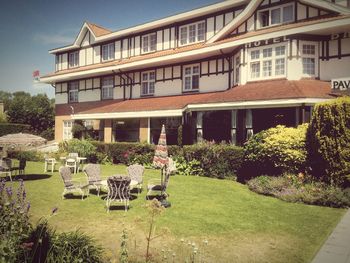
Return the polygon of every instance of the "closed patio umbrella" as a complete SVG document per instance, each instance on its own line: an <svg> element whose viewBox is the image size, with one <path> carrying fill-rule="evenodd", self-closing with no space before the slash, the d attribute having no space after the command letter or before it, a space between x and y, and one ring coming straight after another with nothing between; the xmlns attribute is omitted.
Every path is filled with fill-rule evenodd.
<svg viewBox="0 0 350 263"><path fill-rule="evenodd" d="M164 124L163 123L162 127L158 143L155 150L155 155L153 159L153 166L158 167L156 168L161 168L161 182L163 185L163 177L166 166L167 164L168 166L168 152L166 138L166 133Z"/></svg>

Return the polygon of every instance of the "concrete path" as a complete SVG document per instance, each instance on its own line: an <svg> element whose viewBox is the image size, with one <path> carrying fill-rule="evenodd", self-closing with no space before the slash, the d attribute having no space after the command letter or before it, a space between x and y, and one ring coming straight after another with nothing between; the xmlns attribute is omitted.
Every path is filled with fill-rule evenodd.
<svg viewBox="0 0 350 263"><path fill-rule="evenodd" d="M311 263L350 263L350 209L348 209L347 213L346 213L327 240Z"/></svg>

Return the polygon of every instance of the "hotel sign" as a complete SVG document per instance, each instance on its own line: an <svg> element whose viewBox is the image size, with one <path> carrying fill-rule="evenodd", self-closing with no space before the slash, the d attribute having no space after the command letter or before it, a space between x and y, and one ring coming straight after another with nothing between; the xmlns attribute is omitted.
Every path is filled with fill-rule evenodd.
<svg viewBox="0 0 350 263"><path fill-rule="evenodd" d="M287 36L283 36L283 37L270 38L270 39L263 40L251 42L246 44L245 47L248 48L257 47L272 44L280 43L288 40Z"/></svg>
<svg viewBox="0 0 350 263"><path fill-rule="evenodd" d="M350 89L350 77L346 78L338 79L332 79L331 81L331 85L332 89L341 91L348 90Z"/></svg>

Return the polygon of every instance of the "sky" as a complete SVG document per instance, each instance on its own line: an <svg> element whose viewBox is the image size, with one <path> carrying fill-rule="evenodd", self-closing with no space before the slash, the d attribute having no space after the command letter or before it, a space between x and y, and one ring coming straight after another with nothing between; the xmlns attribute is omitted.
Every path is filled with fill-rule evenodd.
<svg viewBox="0 0 350 263"><path fill-rule="evenodd" d="M179 13L218 2L220 0L178 0L174 1L166 0L64 0L57 1L40 0L1 0L0 18L0 90L11 92L26 91L34 95L40 93L46 93L50 98L54 98L54 89L50 85L42 84L34 84L32 74L34 70L39 70L41 76L54 71L54 55L49 54L47 50L72 44L85 20L102 26L113 31L133 26Z"/></svg>

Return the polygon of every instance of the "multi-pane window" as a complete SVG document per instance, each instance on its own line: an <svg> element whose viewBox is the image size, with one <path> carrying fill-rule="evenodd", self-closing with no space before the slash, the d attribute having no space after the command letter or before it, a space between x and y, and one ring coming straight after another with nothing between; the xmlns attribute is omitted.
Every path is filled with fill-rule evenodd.
<svg viewBox="0 0 350 263"><path fill-rule="evenodd" d="M101 89L102 95L102 99L113 99L113 92L114 82L113 77L106 77L102 78L102 85Z"/></svg>
<svg viewBox="0 0 350 263"><path fill-rule="evenodd" d="M197 42L199 42L205 40L205 22L198 22L200 23L196 23L188 25L187 25L180 27L180 45L184 45L191 44Z"/></svg>
<svg viewBox="0 0 350 263"><path fill-rule="evenodd" d="M316 46L312 44L303 44L302 47L302 69L303 75L312 76L316 75L315 74L316 68Z"/></svg>
<svg viewBox="0 0 350 263"><path fill-rule="evenodd" d="M72 133L73 121L69 120L70 121L63 121L63 140L69 140L73 138Z"/></svg>
<svg viewBox="0 0 350 263"><path fill-rule="evenodd" d="M294 19L294 6L291 4L287 4L289 5L286 5L274 8L267 9L259 12L258 15L259 20L260 24L260 27L264 27L281 24L281 23L285 23L292 22Z"/></svg>
<svg viewBox="0 0 350 263"><path fill-rule="evenodd" d="M198 90L199 88L199 65L195 65L193 66L188 66L184 67L184 71L183 88L184 91Z"/></svg>
<svg viewBox="0 0 350 263"><path fill-rule="evenodd" d="M142 82L141 95L153 95L155 90L155 71L149 71L151 72L146 72L142 73Z"/></svg>
<svg viewBox="0 0 350 263"><path fill-rule="evenodd" d="M286 53L285 46L277 46L273 47L268 47L257 49L250 51L250 79L254 79L267 78L275 77L284 76L286 71Z"/></svg>
<svg viewBox="0 0 350 263"><path fill-rule="evenodd" d="M78 67L79 65L79 51L77 51L69 53L68 62L69 60L69 68Z"/></svg>
<svg viewBox="0 0 350 263"><path fill-rule="evenodd" d="M69 102L78 102L79 86L79 81L75 81L73 82L69 82L68 87L69 91L68 92L68 98Z"/></svg>
<svg viewBox="0 0 350 263"><path fill-rule="evenodd" d="M115 47L114 43L109 43L111 44L102 45L102 61L114 60L112 59L114 59Z"/></svg>
<svg viewBox="0 0 350 263"><path fill-rule="evenodd" d="M143 53L152 52L152 51L156 51L157 40L157 36L156 33L151 33L153 34L149 34L142 37L142 49Z"/></svg>

